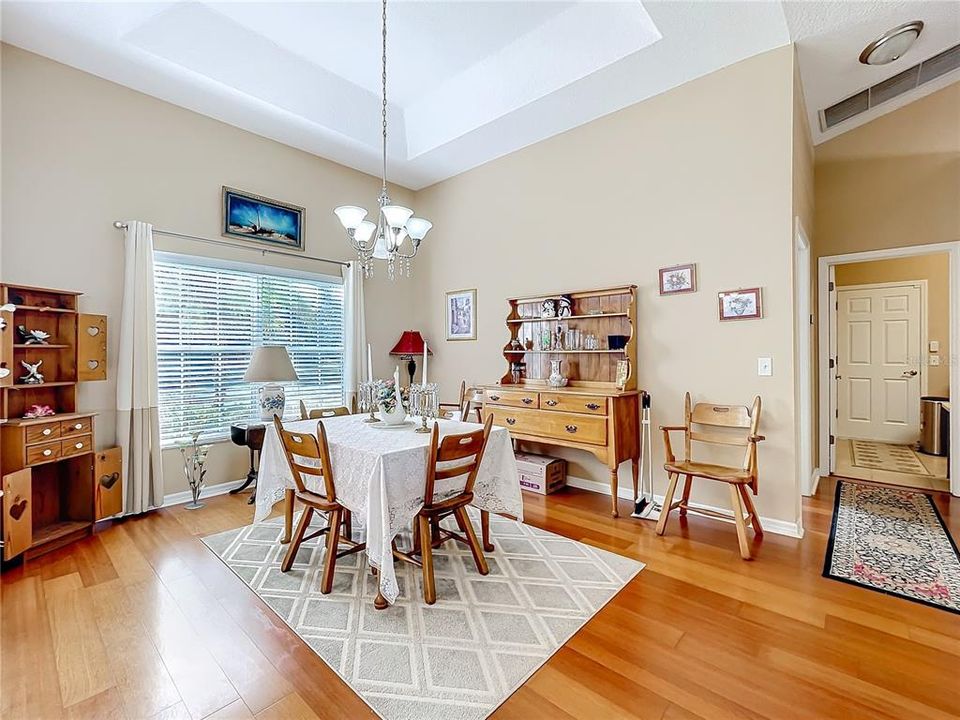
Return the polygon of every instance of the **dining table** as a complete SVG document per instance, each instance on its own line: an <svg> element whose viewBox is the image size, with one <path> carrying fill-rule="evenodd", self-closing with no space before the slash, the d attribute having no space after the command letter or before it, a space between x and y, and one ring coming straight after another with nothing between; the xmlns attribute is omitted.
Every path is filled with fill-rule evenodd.
<svg viewBox="0 0 960 720"><path fill-rule="evenodd" d="M366 555L371 566L377 570L380 596L388 603L394 603L400 593L394 568L393 543L400 533L410 528L423 503L431 434L416 432L421 423L410 420L398 427L382 422L368 423L368 415L357 414L310 420L284 422L284 428L294 432L317 434L317 422L322 422L326 432L337 500L352 513L354 540L366 541ZM477 509L522 520L523 508L517 467L510 435L506 428L493 426L474 484L472 505ZM278 502L285 502L284 541L289 542L293 516L294 480L277 432L272 423L267 425L261 453L254 523L265 522ZM483 428L480 424L449 419L436 419L440 436L468 433ZM437 482L436 495L462 488L466 478L462 476ZM304 477L307 488L322 492L322 478ZM484 521L482 531L485 549L490 550L488 527Z"/></svg>

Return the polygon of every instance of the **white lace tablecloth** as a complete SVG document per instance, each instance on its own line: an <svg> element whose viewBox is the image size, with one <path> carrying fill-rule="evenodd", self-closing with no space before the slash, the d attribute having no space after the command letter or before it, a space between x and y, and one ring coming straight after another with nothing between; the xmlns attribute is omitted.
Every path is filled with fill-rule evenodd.
<svg viewBox="0 0 960 720"><path fill-rule="evenodd" d="M408 528L424 503L425 476L431 434L414 432L414 424L398 429L382 429L381 424L364 424L365 415L351 415L324 419L338 501L353 512L355 532L366 530L366 553L371 564L379 570L381 594L392 604L399 594L393 566L392 542L399 532ZM523 509L517 468L509 433L503 428L493 426L474 487L474 506L482 510L510 515L522 520ZM261 522L269 516L274 506L294 484L276 430L267 423L260 461L254 522ZM478 424L439 419L441 436L470 432L482 427ZM316 433L317 420L286 422L285 428L296 432ZM465 476L437 482L435 495L462 488ZM306 484L312 489L322 489L322 482Z"/></svg>

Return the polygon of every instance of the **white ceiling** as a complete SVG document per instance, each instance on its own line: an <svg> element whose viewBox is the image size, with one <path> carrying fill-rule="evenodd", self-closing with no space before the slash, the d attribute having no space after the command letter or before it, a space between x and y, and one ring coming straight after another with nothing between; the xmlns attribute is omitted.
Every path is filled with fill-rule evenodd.
<svg viewBox="0 0 960 720"><path fill-rule="evenodd" d="M957 2L671 2L627 0L562 2L539 0L481 2L448 0L443 2L391 1L388 10L390 179L418 189L751 56L796 40L814 140L822 140L815 112L960 40ZM380 2L29 2L5 0L2 5L2 40L212 117L373 174L380 174ZM886 28L917 17L929 23L915 49L886 69L859 67L856 58L863 46Z"/></svg>

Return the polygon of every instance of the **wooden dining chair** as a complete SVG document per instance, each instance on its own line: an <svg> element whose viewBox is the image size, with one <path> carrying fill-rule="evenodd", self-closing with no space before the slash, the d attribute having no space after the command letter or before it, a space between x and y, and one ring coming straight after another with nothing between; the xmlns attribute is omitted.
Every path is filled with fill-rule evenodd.
<svg viewBox="0 0 960 720"><path fill-rule="evenodd" d="M304 509L281 565L281 572L289 572L300 546L304 541L327 533L326 550L320 592L326 594L331 591L337 558L365 549L365 543L355 543L350 537L352 528L350 511L337 501L335 485L326 433L322 421L318 421L316 434L286 431L280 419L274 416L274 425L280 439L296 488L294 492L294 503L299 502ZM306 536L313 514L318 511L327 514L328 521L327 526ZM323 479L323 493L312 491L305 486L304 475ZM300 459L311 459L317 465L304 465ZM348 546L343 550L339 549L341 544Z"/></svg>
<svg viewBox="0 0 960 720"><path fill-rule="evenodd" d="M439 402L440 416L463 421L470 421L469 418L473 395L472 389L468 391L466 381L462 381L460 387L458 403ZM482 423L481 411L479 407L474 408L476 415L476 422Z"/></svg>
<svg viewBox="0 0 960 720"><path fill-rule="evenodd" d="M300 404L301 420L314 419L319 419L331 417L347 415L351 414L350 410L345 406L322 408L316 408L308 410L304 402L301 399Z"/></svg>
<svg viewBox="0 0 960 720"><path fill-rule="evenodd" d="M669 483L656 528L657 535L664 535L668 518L673 509L679 508L681 517L689 511L709 516L728 519L726 515L702 508L689 506L692 479L696 477L728 484L741 557L747 561L752 558L747 539L746 524L750 522L757 537L764 535L759 518L747 488L757 495L758 478L757 444L766 438L758 433L762 401L758 395L754 400L752 407L716 405L709 403L698 403L691 410L691 396L685 393L684 426L661 426L664 439L666 461L664 467L669 477ZM737 467L694 461L691 456L693 442L716 446L730 446L743 448L742 463ZM670 439L670 431L684 431L684 459L679 461L675 458ZM685 476L681 500L672 502L680 475Z"/></svg>
<svg viewBox="0 0 960 720"><path fill-rule="evenodd" d="M400 551L394 543L394 557L422 568L424 599L430 606L436 602L436 588L433 569L433 551L447 541L453 539L466 544L470 549L478 571L483 576L490 572L466 509L473 499L473 489L492 426L492 416L487 419L483 428L469 433L447 436L440 440L438 424L434 424L428 461L424 493L424 505L415 518L413 532L413 549L409 552ZM437 495L437 482L464 477L464 485ZM460 534L441 527L440 521L451 515L455 518Z"/></svg>

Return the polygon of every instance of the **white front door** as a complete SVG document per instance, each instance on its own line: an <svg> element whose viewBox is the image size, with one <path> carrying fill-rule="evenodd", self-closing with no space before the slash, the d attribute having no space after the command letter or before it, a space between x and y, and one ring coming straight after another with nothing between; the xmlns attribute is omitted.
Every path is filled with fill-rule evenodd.
<svg viewBox="0 0 960 720"><path fill-rule="evenodd" d="M919 404L921 384L921 291L919 285L904 284L886 287L838 288L837 336L838 412L837 433L839 437L909 444L916 442L919 436Z"/></svg>

